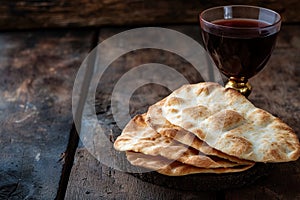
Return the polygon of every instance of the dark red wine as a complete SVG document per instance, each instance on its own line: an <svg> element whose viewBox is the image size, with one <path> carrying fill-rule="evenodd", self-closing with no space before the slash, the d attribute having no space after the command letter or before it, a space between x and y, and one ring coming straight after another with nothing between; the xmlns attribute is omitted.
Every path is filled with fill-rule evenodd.
<svg viewBox="0 0 300 200"><path fill-rule="evenodd" d="M228 77L232 76L250 78L260 71L266 64L274 48L277 35L277 33L268 33L266 29L262 28L268 26L268 24L264 22L256 20L240 19L227 19L214 21L213 23L220 26L215 26L209 31L203 31L203 37L205 45L212 58L219 69ZM250 32L248 28L251 28Z"/></svg>

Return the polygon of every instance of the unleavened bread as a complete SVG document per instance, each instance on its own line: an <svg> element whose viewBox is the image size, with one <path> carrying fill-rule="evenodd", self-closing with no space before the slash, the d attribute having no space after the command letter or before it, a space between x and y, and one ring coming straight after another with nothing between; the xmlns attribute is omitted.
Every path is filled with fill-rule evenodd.
<svg viewBox="0 0 300 200"><path fill-rule="evenodd" d="M300 148L299 141L296 134L287 124L283 123L280 119L261 109L257 108L248 100L244 96L232 89L226 89L216 83L205 82L191 85L185 85L175 91L166 98L164 103L161 107L162 112L162 116L172 124L179 126L194 134L210 146L227 154L233 156L243 159L259 162L284 162L298 160L300 153Z"/></svg>
<svg viewBox="0 0 300 200"><path fill-rule="evenodd" d="M155 156L147 155L140 153L127 151L126 154L128 161L133 165L150 169L157 171L159 173L170 176L180 176L192 174L203 173L214 173L218 174L225 173L239 172L244 171L252 167L252 165L241 165L233 167L227 168L203 168L197 167L179 162L177 161L173 161L161 156Z"/></svg>
<svg viewBox="0 0 300 200"><path fill-rule="evenodd" d="M173 139L162 135L158 133L153 129L146 124L145 119L145 114L135 116L126 126L123 130L121 134L114 143L114 149L121 151L130 151L139 152L148 155L157 156L161 156L167 159L174 161L176 160L182 163L202 168L217 168L232 167L237 166L242 164L223 159L215 156L208 156L199 151L188 146L180 143ZM254 165L251 163L243 163L249 165Z"/></svg>

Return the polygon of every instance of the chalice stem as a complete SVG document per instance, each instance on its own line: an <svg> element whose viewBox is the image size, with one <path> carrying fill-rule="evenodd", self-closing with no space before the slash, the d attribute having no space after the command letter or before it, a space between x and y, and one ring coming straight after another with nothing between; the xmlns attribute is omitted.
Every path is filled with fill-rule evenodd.
<svg viewBox="0 0 300 200"><path fill-rule="evenodd" d="M252 87L248 81L248 79L244 77L238 78L234 77L230 77L226 85L225 84L225 88L231 88L236 90L242 94L247 97L249 96L252 90Z"/></svg>

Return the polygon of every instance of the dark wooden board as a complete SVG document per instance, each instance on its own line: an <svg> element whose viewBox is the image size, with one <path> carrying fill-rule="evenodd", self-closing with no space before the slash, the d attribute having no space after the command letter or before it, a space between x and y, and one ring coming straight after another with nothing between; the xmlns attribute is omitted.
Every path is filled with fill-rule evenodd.
<svg viewBox="0 0 300 200"><path fill-rule="evenodd" d="M195 174L183 176L174 176L176 177L162 175L154 171L148 172L141 172L129 173L141 180L160 186L176 190L189 191L204 191L209 192L213 191L217 192L229 189L237 189L250 186L256 183L266 176L268 176L273 166L272 164L258 163L251 168L243 172L237 173L211 174L210 173L204 174ZM138 169L144 170L148 170L140 168Z"/></svg>
<svg viewBox="0 0 300 200"><path fill-rule="evenodd" d="M71 98L74 78L81 62L90 49L92 32L80 31L75 32L65 31L37 31L33 32L8 32L0 34L0 42L1 46L0 57L0 129L0 199L54 199L59 185L62 167L64 163L63 154L67 147L69 132L72 125Z"/></svg>
<svg viewBox="0 0 300 200"><path fill-rule="evenodd" d="M220 192L197 192L172 190L162 186L154 185L133 177L123 172L117 171L102 164L81 145L77 152L67 191L67 199L151 199L182 199L217 198L219 197L231 199L279 198L295 198L299 197L298 185L299 183L299 161L295 162L280 164L276 164L268 176L258 180L250 186L240 188L235 190L231 189L224 190ZM299 26L284 26L278 38L278 44L266 68L258 75L250 80L254 87L254 91L250 96L250 100L257 106L267 110L283 119L287 123L299 134L300 128L297 123L300 118L298 113L300 100L298 95L299 91L299 58L298 53L300 48L299 41ZM110 105L110 98L114 85L121 76L131 68L140 64L154 61L165 63L172 66L182 73L189 77L191 82L201 81L201 78L187 69L191 69L189 64L166 52L162 52L148 49L129 53L121 57L114 62L106 72L106 76L102 76L97 90L96 101L96 107L99 123L106 127L106 132L112 141L120 131L113 120ZM147 85L138 89L133 95L131 100L130 111L131 115L144 112L150 104L162 98L170 92L166 88L156 85ZM197 26L172 27L179 30L198 40L199 40L199 30ZM120 29L110 29L101 29L100 41L121 31ZM110 149L105 153L116 157L116 152Z"/></svg>
<svg viewBox="0 0 300 200"><path fill-rule="evenodd" d="M175 0L171 1L165 0L153 1L129 0L125 1L119 0L93 1L95 0L77 0L69 1L65 0L61 1L52 0L30 1L18 0L20 1L10 1L6 0L1 2L0 7L0 29L15 29L51 27L82 27L108 25L141 25L152 24L152 25L161 24L198 23L198 14L203 10L212 6L236 4L244 4L255 5L270 8L276 10L282 15L285 22L300 22L300 17L298 13L300 6L300 2L296 0L282 1L284 0L270 0L258 1L250 0L242 1L238 0L224 1L203 1L193 0L187 2L183 0Z"/></svg>
<svg viewBox="0 0 300 200"><path fill-rule="evenodd" d="M152 200L173 199L181 199L185 200L189 199L217 199L217 194L213 192L202 192L173 190L145 182L127 173L117 171L102 164L83 148L77 149L75 162L73 167L65 199L71 200L94 199L108 200L111 199L120 199L141 200L148 199Z"/></svg>

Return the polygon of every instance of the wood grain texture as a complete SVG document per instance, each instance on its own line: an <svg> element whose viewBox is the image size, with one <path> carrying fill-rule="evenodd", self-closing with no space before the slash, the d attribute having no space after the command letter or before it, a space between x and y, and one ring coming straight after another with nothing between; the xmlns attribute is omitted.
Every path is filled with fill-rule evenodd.
<svg viewBox="0 0 300 200"><path fill-rule="evenodd" d="M144 25L192 23L198 23L198 14L205 9L213 6L235 4L244 4L255 5L270 8L276 10L282 15L285 22L300 22L300 17L298 13L300 6L299 0L291 0L287 1L281 0L270 0L258 1L250 0L242 1L238 0L224 1L202 1L192 0L187 2L182 0L176 0L172 1L164 0L155 1L145 0L128 0L124 1L120 0L79 0L69 1L65 0L61 1L54 0L26 1L21 0L17 1L13 1L3 0L0 5L0 29L18 29L50 27L83 27L107 25Z"/></svg>
<svg viewBox="0 0 300 200"><path fill-rule="evenodd" d="M209 198L214 199L218 197L229 199L297 199L300 195L298 189L299 181L300 163L299 161L288 163L278 164L273 168L268 176L259 180L254 184L248 187L234 190L226 190L216 193L202 192L177 191L144 182L125 173L106 167L102 164L82 145L77 151L68 187L66 199L190 199ZM299 74L300 64L298 53L300 49L299 37L300 27L298 26L284 26L279 36L277 46L266 68L259 74L250 80L254 87L254 91L249 98L255 105L266 110L279 117L297 131L299 137L300 128L298 123L300 119L299 113L299 106L300 100L298 95L300 86ZM98 114L99 123L105 127L104 131L107 136L112 142L120 131L116 126L116 122L113 118L110 103L111 94L116 83L121 76L133 67L143 63L152 61L161 62L172 66L182 73L189 77L191 82L201 81L201 77L190 71L190 65L179 58L166 52L160 52L150 49L129 53L119 58L106 70L105 75L101 77L97 90L96 99L96 110ZM165 87L155 85L146 85L136 90L132 96L130 103L130 114L133 115L144 112L150 104L162 98L170 92ZM182 27L173 27L173 28L184 32L199 41L199 32L198 27L192 26L186 26ZM100 41L122 30L110 28L101 30ZM104 153L113 157L117 155L111 148ZM101 143L96 139L94 144Z"/></svg>
<svg viewBox="0 0 300 200"><path fill-rule="evenodd" d="M71 95L75 76L80 63L89 50L91 39L91 32L84 32L80 31L73 33L66 31L51 31L47 32L41 31L36 32L0 33L0 43L1 47L0 56L1 61L0 66L0 150L0 199L54 199L57 191L63 163L63 154L66 149L70 130L72 124L71 101Z"/></svg>
<svg viewBox="0 0 300 200"><path fill-rule="evenodd" d="M121 77L127 73L132 74L133 77L132 82L127 82L128 86L124 85L124 89L120 93L124 92L127 88L141 84L145 80L149 80L153 82L145 85L137 89L131 98L130 114L133 115L139 112L144 112L147 107L170 93L169 89L158 84L155 84L155 80L160 79L164 79L165 84L164 86L176 85L178 81L166 77L164 78L160 76L163 71L154 71L145 76L140 71L129 71L136 67L143 67L142 64L153 63L159 63L176 70L180 74L184 76L189 83L195 83L201 81L203 79L197 70L186 60L175 53L159 49L147 49L140 48L140 49L129 52L113 61L111 65L106 69L99 82L96 94L96 107L100 105L98 112L100 112L107 107L101 108L102 105L107 105L107 100L109 100L114 88ZM200 28L196 26L171 26L170 28L185 34L196 41L201 42ZM105 28L100 31L99 42L100 42L116 34L126 30L123 28L111 28L105 29ZM149 40L144 38L142 30L139 38L132 38L130 42L143 45L143 40ZM188 47L182 47L184 52L188 52L187 54L193 55L194 54L193 50ZM120 39L118 44L118 48L131 48L127 46L124 47L123 43L127 41ZM165 38L157 36L155 42ZM209 74L209 70L205 69L204 73ZM143 69L148 69L152 66L147 66ZM175 41L180 45L182 41ZM118 102L123 103L120 98ZM146 92L147 96L144 95ZM142 109L138 111L137 109Z"/></svg>
<svg viewBox="0 0 300 200"><path fill-rule="evenodd" d="M102 164L84 149L81 148L77 150L75 164L72 170L72 175L70 179L69 185L65 199L69 200L96 199L104 200L115 199L141 200L145 199L154 200L181 199L185 200L208 199L216 199L216 194L212 192L194 192L178 191L162 187L148 183L138 179L131 175L126 173L117 171Z"/></svg>

